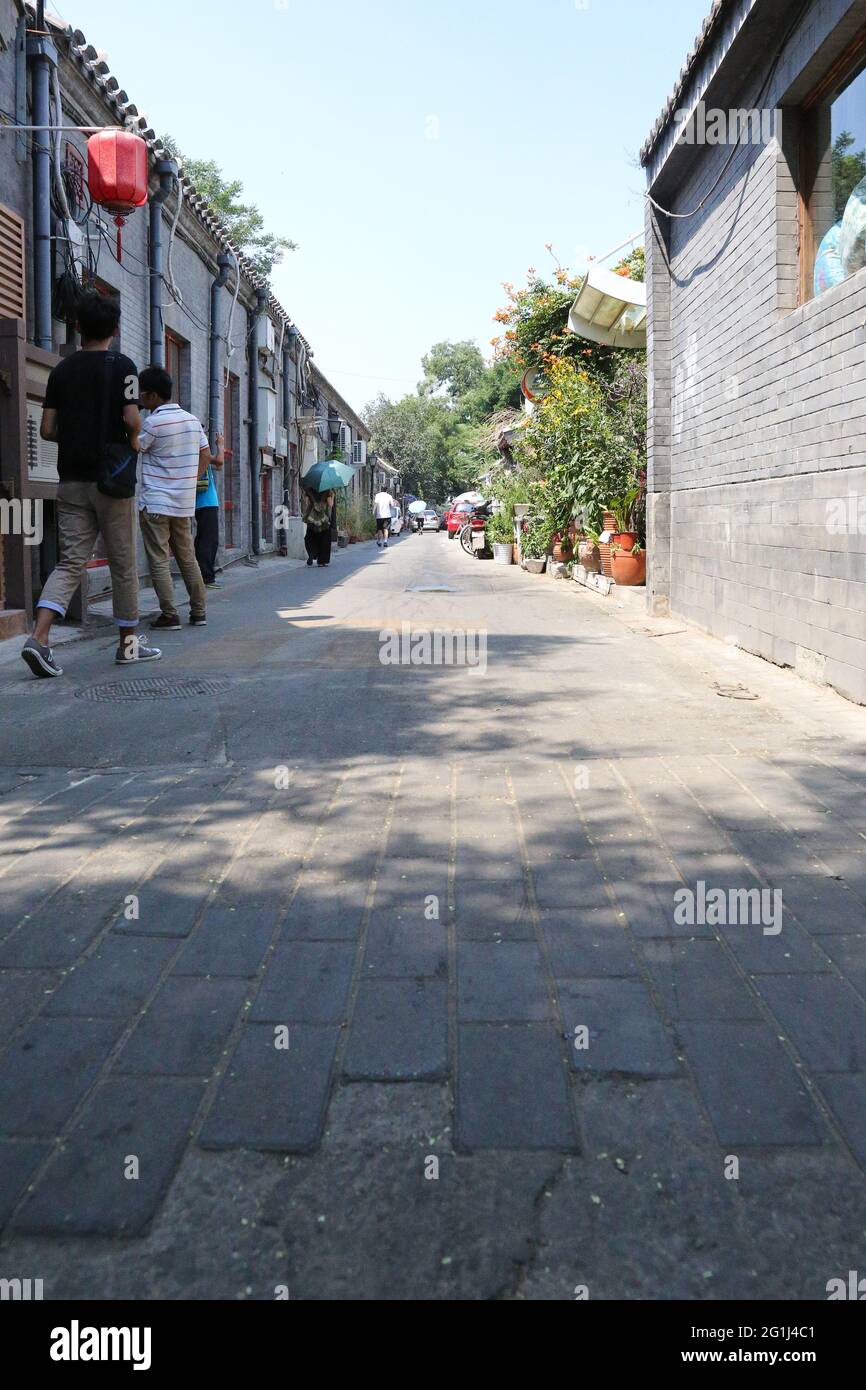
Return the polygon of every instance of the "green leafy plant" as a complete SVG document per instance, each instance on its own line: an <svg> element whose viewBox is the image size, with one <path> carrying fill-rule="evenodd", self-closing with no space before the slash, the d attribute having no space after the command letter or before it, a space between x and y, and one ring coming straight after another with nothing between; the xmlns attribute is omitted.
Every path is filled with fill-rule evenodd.
<svg viewBox="0 0 866 1390"><path fill-rule="evenodd" d="M530 520L522 534L521 541L521 550L524 557L531 559L542 559L547 555L550 545L551 529L548 521L541 516Z"/></svg>
<svg viewBox="0 0 866 1390"><path fill-rule="evenodd" d="M632 533L637 531L635 510L642 491L638 486L634 486L624 493L608 501L607 508L615 518L617 533Z"/></svg>
<svg viewBox="0 0 866 1390"><path fill-rule="evenodd" d="M492 544L509 544L513 542L513 523L509 521L505 510L492 515L485 528L488 542Z"/></svg>

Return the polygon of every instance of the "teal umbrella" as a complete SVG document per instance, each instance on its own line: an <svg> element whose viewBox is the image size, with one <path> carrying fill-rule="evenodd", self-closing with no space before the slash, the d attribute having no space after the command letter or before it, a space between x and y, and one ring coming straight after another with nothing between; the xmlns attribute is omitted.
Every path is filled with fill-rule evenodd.
<svg viewBox="0 0 866 1390"><path fill-rule="evenodd" d="M302 485L307 489L318 492L326 492L332 490L338 490L348 486L355 474L355 469L351 466L334 459L327 459L313 465L301 479Z"/></svg>

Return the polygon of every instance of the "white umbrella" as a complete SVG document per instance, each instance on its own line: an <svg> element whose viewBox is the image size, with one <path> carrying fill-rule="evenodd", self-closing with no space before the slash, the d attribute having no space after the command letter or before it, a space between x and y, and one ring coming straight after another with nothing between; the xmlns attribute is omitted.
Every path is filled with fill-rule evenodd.
<svg viewBox="0 0 866 1390"><path fill-rule="evenodd" d="M425 501L420 501L420 500L410 504L408 510L411 515L419 515L423 513L427 510L427 505Z"/></svg>

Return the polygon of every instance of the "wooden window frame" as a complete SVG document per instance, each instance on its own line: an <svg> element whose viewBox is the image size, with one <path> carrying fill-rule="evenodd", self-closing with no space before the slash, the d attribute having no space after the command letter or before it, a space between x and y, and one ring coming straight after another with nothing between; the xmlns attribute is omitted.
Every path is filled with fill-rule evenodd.
<svg viewBox="0 0 866 1390"><path fill-rule="evenodd" d="M190 343L172 329L166 327L164 336L166 369L172 377L174 400L182 409L189 409L187 388L189 375L189 359ZM177 355L177 371L172 368L172 352Z"/></svg>
<svg viewBox="0 0 866 1390"><path fill-rule="evenodd" d="M864 25L819 81L806 96L799 107L800 122L797 191L799 242L799 304L804 304L814 299L813 283L817 243L813 212L813 200L820 164L818 144L818 120L820 106L833 103L859 75L866 63L866 25Z"/></svg>

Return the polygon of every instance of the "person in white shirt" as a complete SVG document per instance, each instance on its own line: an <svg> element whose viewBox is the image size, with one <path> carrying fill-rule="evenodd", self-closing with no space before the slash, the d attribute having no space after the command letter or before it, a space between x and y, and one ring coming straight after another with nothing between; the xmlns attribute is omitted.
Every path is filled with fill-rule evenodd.
<svg viewBox="0 0 866 1390"><path fill-rule="evenodd" d="M171 554L175 557L190 599L190 625L206 625L206 590L195 554L192 526L199 480L206 477L209 465L221 466L223 459L223 436L217 433L217 454L213 456L200 420L171 401L173 385L171 375L161 367L150 367L139 373L140 404L150 412L138 434L138 447L142 457L139 500L141 530L152 582L162 611L150 627L161 630L181 630L170 567Z"/></svg>
<svg viewBox="0 0 866 1390"><path fill-rule="evenodd" d="M376 522L376 539L378 548L388 548L388 540L390 532L391 514L394 503L391 494L386 491L379 491L373 501L373 511Z"/></svg>

